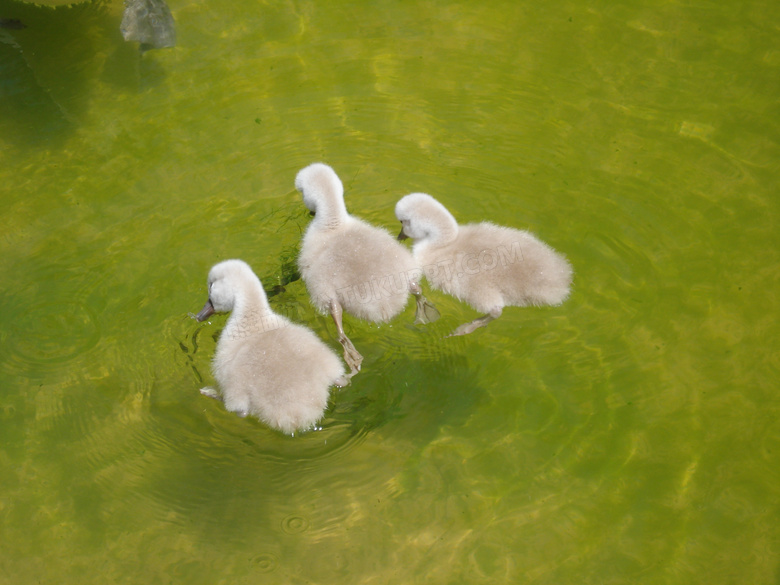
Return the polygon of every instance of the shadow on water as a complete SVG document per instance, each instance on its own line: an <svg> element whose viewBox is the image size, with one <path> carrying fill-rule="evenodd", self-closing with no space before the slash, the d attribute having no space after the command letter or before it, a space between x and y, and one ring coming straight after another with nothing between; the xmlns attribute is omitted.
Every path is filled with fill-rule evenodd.
<svg viewBox="0 0 780 585"><path fill-rule="evenodd" d="M364 512L355 508L360 501L386 496L400 465L391 449L381 447L381 435L394 436L410 431L409 410L416 405L429 409L439 396L407 393L398 377L381 385L348 388L335 395L321 430L293 438L280 435L249 419L241 419L221 410L218 405L200 401L195 392L191 402L176 405L154 403L156 388L172 381L158 378L145 388L135 388L119 406L92 412L78 406L74 395L58 406L64 413L82 412L82 423L91 431L68 447L74 452L70 466L80 472L76 474L52 461L47 462L48 473L62 478L53 494L45 502L68 501L85 513L79 516L78 541L99 543L110 534L114 523L142 527L143 538L156 541L161 526L186 526L217 547L252 543L257 554L275 555L272 540L291 536L317 539L335 534L351 514ZM467 408L451 406L448 420L462 417ZM347 492L359 498L351 507L338 504ZM98 385L99 394L110 393L111 378ZM368 450L357 448L373 435ZM52 421L62 423L70 418L59 416ZM387 404L391 404L392 416L387 416ZM22 472L15 482L25 481ZM94 396L88 405L96 407ZM55 426L51 433L63 432ZM385 458L385 465L375 466Z"/></svg>
<svg viewBox="0 0 780 585"><path fill-rule="evenodd" d="M146 452L161 450L148 461L149 467L135 476L132 498L148 499L152 506L174 511L203 533L230 541L258 530L289 534L322 531L330 533L354 510L336 504L321 494L322 487L353 492L363 502L392 493L405 462L438 438L444 428L463 426L487 395L479 389L478 372L458 344L441 343L441 332L399 325L379 327L353 323L356 344L360 342L366 357L363 371L345 388L332 390L328 409L317 429L291 437L272 430L250 417L243 419L226 411L221 403L199 395L198 387L213 383L210 364L226 315L201 324L183 322L184 317L171 318L165 328L175 356L175 371L154 382L149 397L149 417L140 442L155 442ZM340 354L328 317L315 315L299 282L270 299L275 310L297 304L298 322L306 322ZM158 470L152 460L167 462ZM189 486L185 493L176 486ZM410 320L411 313L398 318Z"/></svg>
<svg viewBox="0 0 780 585"><path fill-rule="evenodd" d="M4 31L0 31L0 73L2 80L0 130L5 139L20 147L34 147L42 143L55 142L73 129L68 115L43 87L39 85L32 70L24 59L19 46L9 42L10 36Z"/></svg>
<svg viewBox="0 0 780 585"><path fill-rule="evenodd" d="M0 132L6 141L19 148L34 147L44 144L57 147L67 139L84 118L90 107L96 81L103 81L113 88L129 92L139 92L159 87L165 78L165 68L150 54L143 54L136 43L125 43L120 32L121 3L101 1L89 2L53 8L0 0L0 106Z"/></svg>

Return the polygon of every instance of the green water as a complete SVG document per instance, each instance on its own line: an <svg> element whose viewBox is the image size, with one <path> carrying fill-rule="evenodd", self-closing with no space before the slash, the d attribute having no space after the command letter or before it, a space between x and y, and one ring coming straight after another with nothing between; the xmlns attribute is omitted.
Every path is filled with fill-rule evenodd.
<svg viewBox="0 0 780 585"><path fill-rule="evenodd" d="M175 49L138 54L120 35L121 1L45 11L1 0L0 17L20 19L28 28L0 31L0 179L3 207L0 217L0 584L289 583L776 584L780 582L780 433L778 292L780 144L780 14L769 0L742 2L351 2L170 0L180 42ZM438 292L429 294L444 317L431 327L413 326L413 306L390 325L378 327L348 319L347 332L366 359L352 385L334 394L321 430L289 439L200 396L223 317L199 325L186 315L204 303L209 266L227 257L245 258L268 285L282 279L309 219L292 184L297 170L318 159L330 163L343 178L349 211L395 231L394 202L411 190L432 193L463 222L487 219L532 231L568 256L576 271L573 295L562 307L514 309L467 338L442 337L477 313ZM312 310L299 280L270 302L338 348L332 323Z"/></svg>

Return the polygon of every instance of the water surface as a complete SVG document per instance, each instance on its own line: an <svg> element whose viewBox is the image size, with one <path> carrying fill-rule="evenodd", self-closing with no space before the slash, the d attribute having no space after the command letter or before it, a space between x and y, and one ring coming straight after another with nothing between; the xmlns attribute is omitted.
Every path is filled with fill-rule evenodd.
<svg viewBox="0 0 780 585"><path fill-rule="evenodd" d="M0 16L19 18L28 28L2 31L0 268L5 279L0 304L0 582L7 583L536 583L778 583L780 475L777 186L780 175L778 14L769 2L473 3L170 1L180 41L175 49L138 54L120 35L121 2L99 2L46 11L2 0ZM292 184L297 170L320 159L341 174L350 212L395 231L394 203L406 193L423 190L442 200L462 223L486 219L532 231L569 257L576 271L573 295L562 307L507 309L500 320L466 338L444 339L445 334L477 314L453 299L431 292L443 319L429 327L412 326L413 307L384 327L348 320L348 334L367 359L352 385L334 394L321 430L290 438L233 415L197 392L212 381L208 366L224 316L199 325L186 315L203 305L209 266L228 257L244 258L267 284L283 280L309 218ZM300 280L271 298L272 305L338 348L331 321L314 313Z"/></svg>

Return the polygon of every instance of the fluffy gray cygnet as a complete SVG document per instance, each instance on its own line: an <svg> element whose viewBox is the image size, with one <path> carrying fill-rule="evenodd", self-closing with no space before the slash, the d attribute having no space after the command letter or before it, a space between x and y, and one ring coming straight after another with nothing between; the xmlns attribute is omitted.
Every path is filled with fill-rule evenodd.
<svg viewBox="0 0 780 585"><path fill-rule="evenodd" d="M403 226L398 239L413 238L414 242L412 250L415 259L431 286L467 303L485 315L458 327L451 335L466 335L499 317L506 306L559 305L569 296L573 273L571 266L565 257L527 231L500 226L488 222L460 225L446 208L432 196L422 193L413 193L402 198L396 205L396 215Z"/></svg>
<svg viewBox="0 0 780 585"><path fill-rule="evenodd" d="M209 300L195 318L202 322L215 312L231 312L218 341L212 367L220 391L208 387L201 390L202 394L223 400L226 409L242 416L252 415L274 429L290 434L313 427L322 417L327 405L330 387L348 385L343 364L337 355L308 328L291 322L287 318L272 311L260 281L249 266L241 260L227 260L214 265L208 275Z"/></svg>
<svg viewBox="0 0 780 585"><path fill-rule="evenodd" d="M314 163L301 170L296 176L295 185L302 195L304 203L314 217L304 235L298 262L299 269L314 306L322 313L331 315L336 325L345 360L350 367L352 376L358 372L363 358L343 331L342 312L372 322L387 322L399 314L405 307L410 293L415 295L417 304L416 323L428 323L438 318L438 312L425 298L419 285L420 273L410 252L389 233L347 213L340 179L331 167L322 163Z"/></svg>

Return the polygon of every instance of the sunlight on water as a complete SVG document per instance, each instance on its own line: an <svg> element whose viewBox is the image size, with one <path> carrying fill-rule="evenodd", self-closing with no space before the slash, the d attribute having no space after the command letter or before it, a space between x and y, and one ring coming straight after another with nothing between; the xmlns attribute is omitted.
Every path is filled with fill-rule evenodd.
<svg viewBox="0 0 780 585"><path fill-rule="evenodd" d="M122 3L101 1L45 10L13 0L2 0L0 38L0 176L4 188L0 264L4 278L0 334L0 583L551 583L778 583L780 452L777 321L778 237L777 15L769 4L578 3L323 3L168 2L177 24L177 47L143 53L121 39ZM347 388L334 390L320 428L291 438L232 414L197 390L213 382L210 364L225 315L198 324L192 317L205 303L207 270L221 259L243 258L261 278L274 310L310 327L340 354L333 322L313 309L294 264L309 217L293 184L296 171L314 161L326 161L341 175L349 212L397 233L395 201L414 190L433 194L463 223L486 220L530 231L568 257L575 269L572 297L560 307L506 309L500 319L466 337L444 338L477 312L452 298L426 290L443 317L431 326L414 325L413 303L392 323L379 326L345 318L347 333L364 356L363 370Z"/></svg>

